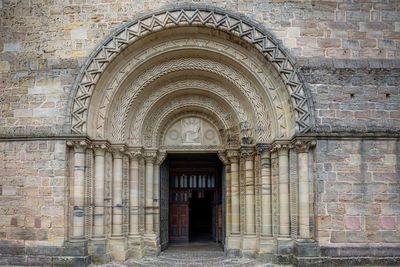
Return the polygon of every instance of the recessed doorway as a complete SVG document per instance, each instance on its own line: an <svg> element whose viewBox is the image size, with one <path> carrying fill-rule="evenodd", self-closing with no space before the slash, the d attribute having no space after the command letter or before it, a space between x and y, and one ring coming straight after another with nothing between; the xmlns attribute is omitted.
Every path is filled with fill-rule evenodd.
<svg viewBox="0 0 400 267"><path fill-rule="evenodd" d="M169 154L164 164L164 175L168 174L168 186L162 186L164 192L160 192L161 196L166 196L160 201L168 201L168 215L164 210L164 215L160 213L161 224L167 222L166 218L161 217L168 216L168 243L207 242L214 242L219 243L223 241L223 198L222 191L224 174L222 164L216 154L210 154ZM161 233L167 227L161 225ZM166 179L161 179L161 183L166 183ZM164 191L168 189L168 194Z"/></svg>

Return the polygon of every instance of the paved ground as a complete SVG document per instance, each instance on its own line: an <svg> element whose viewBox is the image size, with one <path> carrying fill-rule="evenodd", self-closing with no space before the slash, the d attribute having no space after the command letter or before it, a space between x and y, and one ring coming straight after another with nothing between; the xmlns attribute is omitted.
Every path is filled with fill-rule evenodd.
<svg viewBox="0 0 400 267"><path fill-rule="evenodd" d="M237 267L241 266L246 267L256 266L261 267L267 267L278 266L271 263L263 263L253 259L239 258L229 258L225 257L221 247L214 243L191 243L189 244L181 245L175 244L171 245L157 257L149 257L138 260L129 260L123 264L111 263L103 266L117 267L122 266L134 267L149 266L180 267L220 266L227 267Z"/></svg>

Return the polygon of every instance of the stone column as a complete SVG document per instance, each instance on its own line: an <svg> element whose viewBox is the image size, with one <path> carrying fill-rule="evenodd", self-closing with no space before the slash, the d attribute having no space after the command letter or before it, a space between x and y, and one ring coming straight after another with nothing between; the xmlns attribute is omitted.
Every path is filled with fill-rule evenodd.
<svg viewBox="0 0 400 267"><path fill-rule="evenodd" d="M73 197L73 216L72 239L84 239L84 224L85 188L85 155L87 143L83 141L77 142L70 143L74 148L74 183L73 190L74 188Z"/></svg>
<svg viewBox="0 0 400 267"><path fill-rule="evenodd" d="M226 174L225 172L226 182L226 194L225 192L226 200L226 235L229 236L232 230L232 214L231 195L231 167L229 163L225 166Z"/></svg>
<svg viewBox="0 0 400 267"><path fill-rule="evenodd" d="M153 208L154 194L153 196L154 187L153 182L154 184L154 165L156 157L156 151L146 151L144 152L145 162L146 160L145 175L146 180L145 183L145 230L146 234L153 234L154 232Z"/></svg>
<svg viewBox="0 0 400 267"><path fill-rule="evenodd" d="M279 144L275 147L278 151L279 173L279 197L280 219L280 224L279 231L280 235L285 236L289 236L290 223L289 202L289 165L288 158L289 146L285 144Z"/></svg>
<svg viewBox="0 0 400 267"><path fill-rule="evenodd" d="M272 206L271 195L271 162L270 147L264 146L259 148L261 156L261 212L262 220L261 233L262 235L271 236L272 234L272 214L271 210Z"/></svg>
<svg viewBox="0 0 400 267"><path fill-rule="evenodd" d="M232 220L231 229L231 233L236 234L240 234L240 223L239 190L239 155L238 151L228 151L228 157L231 164L230 166L231 172L231 222Z"/></svg>
<svg viewBox="0 0 400 267"><path fill-rule="evenodd" d="M104 206L104 196L105 160L105 153L106 145L102 144L100 145L95 145L93 149L94 149L95 158L94 161L94 203L93 226L93 238L105 238L104 219L104 214L105 210Z"/></svg>
<svg viewBox="0 0 400 267"><path fill-rule="evenodd" d="M130 210L129 215L130 213L129 228L129 235L134 236L139 235L139 160L142 155L140 149L135 151L129 151L130 161L130 181L129 185L130 189L129 188L130 204Z"/></svg>
<svg viewBox="0 0 400 267"><path fill-rule="evenodd" d="M112 217L112 236L117 237L122 235L122 214L123 210L122 201L122 195L123 173L122 168L123 148L114 148L113 153L113 191L112 198L113 202Z"/></svg>
<svg viewBox="0 0 400 267"><path fill-rule="evenodd" d="M298 187L299 193L299 231L300 237L305 239L310 238L310 226L309 222L310 218L309 205L310 207L309 194L309 182L308 178L309 174L308 167L308 152L311 146L313 146L316 144L312 141L297 141L295 144L296 150L298 154L298 163L299 183Z"/></svg>
<svg viewBox="0 0 400 267"><path fill-rule="evenodd" d="M246 218L246 224L245 228L246 234L255 234L255 190L254 185L255 187L254 174L254 148L245 147L247 148L242 148L241 153L242 156L245 160L245 188Z"/></svg>

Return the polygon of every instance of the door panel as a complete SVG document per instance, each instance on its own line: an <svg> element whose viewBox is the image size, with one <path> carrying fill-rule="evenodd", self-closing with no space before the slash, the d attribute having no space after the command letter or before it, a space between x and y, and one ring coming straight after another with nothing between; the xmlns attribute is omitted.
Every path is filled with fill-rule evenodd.
<svg viewBox="0 0 400 267"><path fill-rule="evenodd" d="M170 226L169 239L170 242L188 242L189 240L188 230L189 222L189 217L188 194L188 190L171 190L170 197L170 211L169 222Z"/></svg>
<svg viewBox="0 0 400 267"><path fill-rule="evenodd" d="M169 196L169 175L168 164L165 162L161 165L160 170L160 238L161 250L167 249L168 245L168 218Z"/></svg>

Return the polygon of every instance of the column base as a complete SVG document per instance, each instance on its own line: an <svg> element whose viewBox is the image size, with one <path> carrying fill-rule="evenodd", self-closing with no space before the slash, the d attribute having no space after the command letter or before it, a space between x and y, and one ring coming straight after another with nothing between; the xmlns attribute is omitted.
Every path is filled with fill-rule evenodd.
<svg viewBox="0 0 400 267"><path fill-rule="evenodd" d="M143 252L144 250L143 256L158 256L160 252L160 246L159 237L155 234L144 234L143 239Z"/></svg>
<svg viewBox="0 0 400 267"><path fill-rule="evenodd" d="M293 251L294 243L293 239L292 239L288 237L278 237L277 240L277 244L276 257L277 261L283 263L287 263L291 262L291 258Z"/></svg>
<svg viewBox="0 0 400 267"><path fill-rule="evenodd" d="M119 262L124 262L127 258L127 239L124 237L110 237L107 244L107 251L111 256L112 260Z"/></svg>
<svg viewBox="0 0 400 267"><path fill-rule="evenodd" d="M142 258L144 254L143 249L143 241L141 235L129 235L128 238L128 258L138 259Z"/></svg>
<svg viewBox="0 0 400 267"><path fill-rule="evenodd" d="M255 258L258 247L258 237L255 235L244 235L243 237L242 235L241 243L242 255L245 257Z"/></svg>
<svg viewBox="0 0 400 267"><path fill-rule="evenodd" d="M225 254L230 257L239 257L242 255L241 252L241 236L238 234L231 234L231 235L227 237L227 240L225 246Z"/></svg>
<svg viewBox="0 0 400 267"><path fill-rule="evenodd" d="M107 239L103 237L104 238L93 238L89 240L88 248L89 254L90 254L92 259L92 263L97 264L103 264L107 263L111 261L111 257L107 252Z"/></svg>
<svg viewBox="0 0 400 267"><path fill-rule="evenodd" d="M260 238L259 245L259 249L256 255L256 259L257 259L264 262L269 262L273 261L275 252L276 250L276 239L271 236L261 236Z"/></svg>

